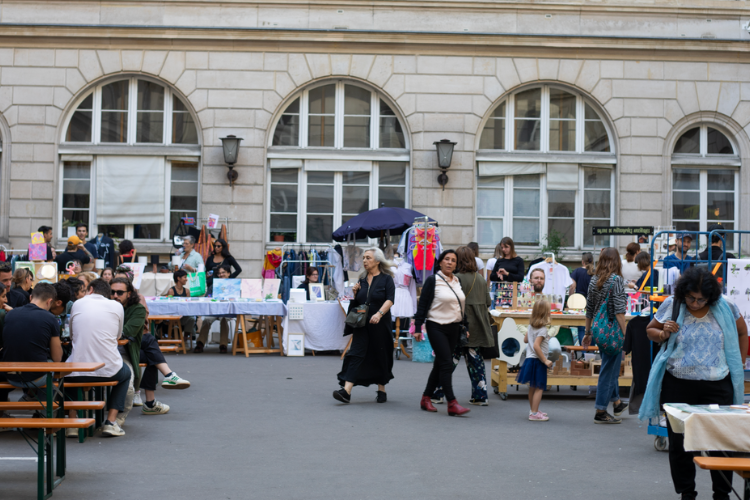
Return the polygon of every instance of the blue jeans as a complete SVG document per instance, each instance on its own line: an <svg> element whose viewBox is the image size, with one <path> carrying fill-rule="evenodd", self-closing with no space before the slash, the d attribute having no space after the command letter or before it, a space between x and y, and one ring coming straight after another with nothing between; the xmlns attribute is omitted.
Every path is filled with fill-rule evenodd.
<svg viewBox="0 0 750 500"><path fill-rule="evenodd" d="M621 350L617 355L609 355L601 352L602 363L598 381L595 405L596 410L606 411L610 402L615 402L620 399L618 383L622 354Z"/></svg>

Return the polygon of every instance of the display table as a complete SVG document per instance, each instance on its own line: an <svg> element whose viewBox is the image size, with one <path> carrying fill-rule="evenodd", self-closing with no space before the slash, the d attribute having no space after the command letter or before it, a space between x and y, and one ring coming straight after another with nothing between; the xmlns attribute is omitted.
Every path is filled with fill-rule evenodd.
<svg viewBox="0 0 750 500"><path fill-rule="evenodd" d="M273 341L272 330L275 325L279 336L279 343L282 344L282 325L281 318L286 317L287 307L282 301L265 302L245 301L214 301L208 298L173 298L167 299L152 297L146 297L150 316L237 316L237 322L232 343L232 354L236 355L238 349L248 357L250 353L278 353L283 355L282 346L275 348ZM260 316L265 326L266 346L249 347L245 325L245 315Z"/></svg>
<svg viewBox="0 0 750 500"><path fill-rule="evenodd" d="M149 273L147 272L142 275L141 285L139 291L140 294L146 296L164 296L174 284L173 273Z"/></svg>
<svg viewBox="0 0 750 500"><path fill-rule="evenodd" d="M346 316L344 310L348 305L347 301L340 304L336 302L306 302L304 306L303 319L290 321L285 315L282 325L284 333L284 353L286 350L288 333L303 333L305 337L304 345L305 349L314 351L335 350L344 350L347 346L350 337L344 337L344 323Z"/></svg>
<svg viewBox="0 0 750 500"><path fill-rule="evenodd" d="M745 409L733 409L727 406L705 405L691 405L675 403L663 404L670 423L674 432L684 434L684 450L689 451L727 451L750 452L750 413Z"/></svg>
<svg viewBox="0 0 750 500"><path fill-rule="evenodd" d="M550 317L551 321L551 326L563 326L567 327L574 326L585 326L586 319L585 314L556 314L552 313ZM502 321L506 318L513 318L519 324L528 324L532 313L519 311L506 312L502 310L496 310L501 313L498 317L492 316L495 323L499 328L502 327Z"/></svg>

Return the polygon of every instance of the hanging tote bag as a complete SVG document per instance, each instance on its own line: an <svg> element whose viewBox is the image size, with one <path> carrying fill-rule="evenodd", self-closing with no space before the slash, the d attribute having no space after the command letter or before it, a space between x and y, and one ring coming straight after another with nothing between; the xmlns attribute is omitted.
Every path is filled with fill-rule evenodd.
<svg viewBox="0 0 750 500"><path fill-rule="evenodd" d="M367 317L369 309L369 297L370 291L375 282L376 275L368 287L367 298L365 304L361 304L354 307L346 316L345 323L351 327L357 329L365 327L367 323Z"/></svg>
<svg viewBox="0 0 750 500"><path fill-rule="evenodd" d="M616 355L623 349L624 336L619 324L616 319L611 301L610 293L615 283L613 278L604 300L594 318L592 326L592 337L600 351L608 355Z"/></svg>
<svg viewBox="0 0 750 500"><path fill-rule="evenodd" d="M191 297L197 297L205 295L206 291L206 279L205 272L198 272L194 273L189 273L187 276L188 280L187 287L190 291Z"/></svg>

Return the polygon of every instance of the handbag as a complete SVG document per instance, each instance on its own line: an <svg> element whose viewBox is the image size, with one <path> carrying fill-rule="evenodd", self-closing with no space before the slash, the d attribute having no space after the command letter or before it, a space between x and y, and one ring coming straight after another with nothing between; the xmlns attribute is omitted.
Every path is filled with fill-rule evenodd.
<svg viewBox="0 0 750 500"><path fill-rule="evenodd" d="M462 319L459 325L459 332L458 347L465 347L469 344L468 336L467 319L462 306L459 298L455 291L452 287L442 275L438 273L438 276L446 282L449 287L456 297L461 311ZM475 279L476 281L476 274ZM472 288L473 290L473 283Z"/></svg>
<svg viewBox="0 0 750 500"><path fill-rule="evenodd" d="M367 319L369 308L369 294L376 277L373 277L373 281L368 287L367 298L365 304L361 304L357 306L347 314L345 324L355 329L364 328L367 323Z"/></svg>
<svg viewBox="0 0 750 500"><path fill-rule="evenodd" d="M594 319L592 326L592 337L600 351L608 355L616 355L623 349L624 336L616 317L610 306L610 293L615 283L613 279L604 301L601 305Z"/></svg>
<svg viewBox="0 0 750 500"><path fill-rule="evenodd" d="M195 273L189 273L187 276L188 280L187 287L190 291L191 297L197 297L205 295L206 291L206 277L205 272L199 272Z"/></svg>

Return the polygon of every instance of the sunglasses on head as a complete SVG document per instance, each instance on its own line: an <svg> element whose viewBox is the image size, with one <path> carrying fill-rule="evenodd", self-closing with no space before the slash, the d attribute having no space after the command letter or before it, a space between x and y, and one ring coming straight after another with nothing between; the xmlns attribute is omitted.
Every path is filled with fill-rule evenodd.
<svg viewBox="0 0 750 500"><path fill-rule="evenodd" d="M126 294L128 292L125 290L111 290L111 293L114 295L118 296L122 296Z"/></svg>

